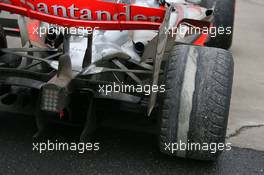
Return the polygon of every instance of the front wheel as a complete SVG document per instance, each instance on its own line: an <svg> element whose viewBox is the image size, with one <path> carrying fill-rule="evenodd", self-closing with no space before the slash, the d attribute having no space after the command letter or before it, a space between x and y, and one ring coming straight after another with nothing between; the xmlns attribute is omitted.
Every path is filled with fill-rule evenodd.
<svg viewBox="0 0 264 175"><path fill-rule="evenodd" d="M161 103L160 109L160 126L159 143L161 152L170 155L201 160L215 160L221 152L227 145L230 150L230 145L225 144L225 140L228 118L231 94L233 75L233 59L231 55L228 51L221 49L205 47L184 45L176 45L172 50L168 61L165 67L164 80L166 90L160 99Z"/></svg>

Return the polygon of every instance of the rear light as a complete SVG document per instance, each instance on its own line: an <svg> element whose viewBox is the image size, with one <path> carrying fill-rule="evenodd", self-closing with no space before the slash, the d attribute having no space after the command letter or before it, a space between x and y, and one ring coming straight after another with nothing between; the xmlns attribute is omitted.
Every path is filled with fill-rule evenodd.
<svg viewBox="0 0 264 175"><path fill-rule="evenodd" d="M44 111L55 112L59 112L63 109L64 109L67 104L68 99L67 98L67 94L64 88L59 87L53 84L47 84L42 87L41 104L41 109Z"/></svg>

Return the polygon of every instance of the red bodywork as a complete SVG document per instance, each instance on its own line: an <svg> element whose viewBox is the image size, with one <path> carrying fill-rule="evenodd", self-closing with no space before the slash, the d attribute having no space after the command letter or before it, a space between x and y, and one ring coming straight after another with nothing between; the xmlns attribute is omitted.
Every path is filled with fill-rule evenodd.
<svg viewBox="0 0 264 175"><path fill-rule="evenodd" d="M96 28L102 30L159 30L160 25L163 21L166 10L166 8L162 6L158 8L143 7L141 6L118 3L112 2L105 2L101 0L74 0L76 1L68 0L47 0L43 1L39 0L9 0L9 2L0 2L0 10L3 10L29 17L30 18L66 27L83 27ZM203 34L192 44L197 45L201 45L203 46L207 39L209 35ZM85 9L89 10L91 19L81 19L82 15L80 11ZM58 8L56 15L54 12L54 7L52 6L62 7L67 10L63 12L62 8ZM98 11L102 12L101 19L97 19ZM184 19L180 16L178 20L176 26ZM75 10L71 11L70 7L74 6ZM106 15L105 12L107 12L110 17Z"/></svg>
<svg viewBox="0 0 264 175"><path fill-rule="evenodd" d="M90 27L94 28L97 27L102 30L132 30L143 29L158 30L159 27L163 20L165 12L165 9L162 5L158 8L152 8L133 5L124 4L111 2L106 2L98 0L74 0L76 1L68 0L45 0L44 2L39 0L10 0L11 3L0 2L0 9L25 16L42 21L67 27ZM94 18L89 20L80 19L82 15L80 11L84 9L89 10L90 14L88 14ZM61 8L58 8L57 12L54 13L54 7L61 7L66 9L66 15ZM73 16L71 13L70 7L75 7L74 14ZM98 16L99 10L102 14L100 20L95 16ZM107 18L106 12L111 15L111 19ZM127 13L129 10L129 14Z"/></svg>

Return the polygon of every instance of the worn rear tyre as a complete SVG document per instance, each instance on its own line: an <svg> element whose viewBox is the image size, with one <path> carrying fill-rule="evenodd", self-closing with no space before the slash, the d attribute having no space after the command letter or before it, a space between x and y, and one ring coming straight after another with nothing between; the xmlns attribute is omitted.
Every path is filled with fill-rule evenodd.
<svg viewBox="0 0 264 175"><path fill-rule="evenodd" d="M7 48L7 41L5 32L2 26L0 24L0 48ZM0 95L3 95L5 93L9 90L9 86L0 84ZM0 65L1 63L1 56L5 53L0 52Z"/></svg>
<svg viewBox="0 0 264 175"><path fill-rule="evenodd" d="M161 152L170 155L201 160L211 160L216 159L221 152L218 148L215 152L211 150L204 150L200 149L194 150L186 149L182 150L178 149L174 151L166 147L182 143L191 144L210 145L214 143L220 145L224 145L227 126L230 102L233 76L233 59L231 55L228 51L221 49L205 47L184 45L176 45L172 50L168 61L165 67L164 80L166 88L165 93L161 95L160 118L160 126L159 143Z"/></svg>
<svg viewBox="0 0 264 175"><path fill-rule="evenodd" d="M0 52L0 65L6 67L10 68L14 68L18 67L21 63L21 57L13 54L6 53ZM7 42L6 34L2 26L0 26L0 48L7 48L8 45Z"/></svg>

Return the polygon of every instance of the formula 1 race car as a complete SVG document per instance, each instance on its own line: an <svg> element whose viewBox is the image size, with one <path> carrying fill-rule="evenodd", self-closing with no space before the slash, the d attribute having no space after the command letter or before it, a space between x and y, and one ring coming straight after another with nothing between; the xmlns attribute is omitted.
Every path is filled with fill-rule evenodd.
<svg viewBox="0 0 264 175"><path fill-rule="evenodd" d="M0 24L0 110L29 115L35 114L38 131L34 137L42 137L49 126L51 121L82 126L83 130L80 137L81 142L86 142L90 140L99 120L99 115L106 115L106 111L112 109L140 113L149 121L153 121L158 125L157 134L161 152L170 155L202 160L214 160L221 152L226 145L225 140L231 95L233 75L233 59L231 54L227 49L231 46L233 29L235 0L116 0L91 0L87 1L53 0L0 0L0 9L3 13ZM7 47L7 36L20 36L22 44L12 41L17 47ZM17 19L11 19L10 15L3 11L17 14ZM210 147L213 145L219 147L212 153Z"/></svg>

